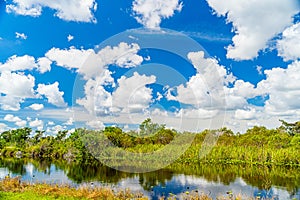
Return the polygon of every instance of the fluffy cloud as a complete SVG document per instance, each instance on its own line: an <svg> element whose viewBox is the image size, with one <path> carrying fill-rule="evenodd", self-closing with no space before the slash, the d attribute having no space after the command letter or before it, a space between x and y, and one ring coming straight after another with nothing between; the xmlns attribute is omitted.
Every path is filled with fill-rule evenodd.
<svg viewBox="0 0 300 200"><path fill-rule="evenodd" d="M24 102L24 99L19 97L7 96L2 96L1 95L0 100L1 109L6 110L16 111L20 110L21 106L20 107L20 103Z"/></svg>
<svg viewBox="0 0 300 200"><path fill-rule="evenodd" d="M51 69L51 67L52 61L45 57L41 57L43 58L39 58L37 62L38 66L38 70L40 73L44 73L50 71Z"/></svg>
<svg viewBox="0 0 300 200"><path fill-rule="evenodd" d="M114 80L111 76L111 72L107 70L105 70L102 76L98 76L94 79L89 79L86 83L84 87L85 97L81 99L77 99L76 102L80 105L84 106L85 109L90 113L94 113L95 109L100 113L106 115L110 112L109 108L111 107L112 103L112 98L110 93L106 91L104 87L105 85L109 85L114 86ZM99 105L101 106L96 106Z"/></svg>
<svg viewBox="0 0 300 200"><path fill-rule="evenodd" d="M48 100L48 102L54 105L60 107L64 107L68 105L65 103L63 98L64 92L60 91L59 90L59 83L57 82L54 83L49 85L42 84L38 84L37 92L41 95L45 96Z"/></svg>
<svg viewBox="0 0 300 200"><path fill-rule="evenodd" d="M52 127L52 132L57 133L60 131L62 131L66 128L65 127L60 125L55 125L57 126Z"/></svg>
<svg viewBox="0 0 300 200"><path fill-rule="evenodd" d="M92 128L97 130L101 130L105 128L105 125L103 124L104 123L98 120L91 120L93 121L89 121L85 124L88 126Z"/></svg>
<svg viewBox="0 0 300 200"><path fill-rule="evenodd" d="M118 80L118 84L119 86L114 92L112 96L113 100L113 107L116 107L122 110L122 112L130 112L128 113L137 112L142 112L147 108L148 108L152 100L152 89L145 86L149 84L155 83L156 79L155 76L152 76L140 75L136 72L135 72L132 77L126 78L128 77L123 76Z"/></svg>
<svg viewBox="0 0 300 200"><path fill-rule="evenodd" d="M44 125L43 121L36 118L35 120L31 121L29 121L29 126L33 128L37 128L39 130L43 130Z"/></svg>
<svg viewBox="0 0 300 200"><path fill-rule="evenodd" d="M263 49L267 46L267 42L275 36L283 31L286 27L291 25L293 21L293 16L298 13L300 9L297 0L286 1L278 0L263 0L240 1L230 0L226 1L212 0L207 0L210 7L212 7L217 15L226 17L228 23L232 23L236 35L232 38L233 44L227 48L227 57L238 60L251 59L258 55L258 51Z"/></svg>
<svg viewBox="0 0 300 200"><path fill-rule="evenodd" d="M297 23L286 29L282 34L282 39L278 41L277 45L278 51L278 55L282 57L283 57L284 61L300 59L300 23Z"/></svg>
<svg viewBox="0 0 300 200"><path fill-rule="evenodd" d="M254 119L258 117L258 113L257 113L256 109L252 108L250 108L246 110L238 109L236 110L234 115L235 119L244 120L250 120Z"/></svg>
<svg viewBox="0 0 300 200"><path fill-rule="evenodd" d="M16 116L9 114L7 114L4 118L5 121L10 122L14 122L15 124L16 125L20 127L22 127L26 126L27 122L24 120L23 120Z"/></svg>
<svg viewBox="0 0 300 200"><path fill-rule="evenodd" d="M184 85L182 84L175 88L171 88L168 92L167 98L170 100L176 100L182 103L192 105L196 108L209 108L213 107L214 109L220 106L225 106L225 92L224 87L235 80L235 77L227 72L224 66L219 65L217 60L213 58L204 58L204 51L198 52L192 52L188 54L188 57L197 71L196 75L192 76L188 82Z"/></svg>
<svg viewBox="0 0 300 200"><path fill-rule="evenodd" d="M224 87L225 92L226 96L226 109L231 110L243 108L247 106L248 104L247 100L253 98L257 96L262 96L266 95L266 91L261 90L257 89L254 85L248 82L246 82L242 80L237 80L233 83L233 87Z"/></svg>
<svg viewBox="0 0 300 200"><path fill-rule="evenodd" d="M36 61L34 57L27 55L22 56L18 56L14 55L14 56L9 57L5 63L4 64L0 63L0 72L6 72L4 71L10 72L21 71L37 69L40 73L44 73L48 71L50 71L52 62L48 59L44 57L40 58Z"/></svg>
<svg viewBox="0 0 300 200"><path fill-rule="evenodd" d="M63 50L54 48L47 52L45 56L52 61L57 63L56 65L70 69L75 69L79 74L83 75L86 82L84 87L85 97L75 101L79 104L83 106L90 114L95 112L101 115L106 115L112 112L114 113L118 111L113 109L120 109L116 106L112 107L112 104L116 99L111 92L106 91L105 86L115 87L114 79L112 78L111 73L108 69L109 64L124 68L130 68L138 66L143 62L143 58L137 54L140 49L139 45L133 43L129 44L122 42L116 46L107 46L101 49L97 52L91 49L85 50L79 50L72 47L69 49ZM120 82L119 87L127 83L130 79L123 78ZM128 91L127 87L116 91L115 96L121 95L122 90ZM140 98L143 102L148 96ZM124 106L120 106L122 110ZM136 78L135 74L134 78Z"/></svg>
<svg viewBox="0 0 300 200"><path fill-rule="evenodd" d="M300 98L300 73L299 75L300 67L300 61L296 61L289 65L287 69L281 68L275 68L268 70L263 71L266 75L266 79L258 83L258 89L264 91L269 95L269 99L266 101L265 108L265 112L270 115L278 115L276 116L285 115L298 115L300 110L299 100Z"/></svg>
<svg viewBox="0 0 300 200"><path fill-rule="evenodd" d="M122 76L118 81L118 87L111 93L105 90L104 84L112 84L113 79L110 76L110 74L106 75L107 79L103 79L102 77L99 77L95 80L91 79L86 83L85 88L85 97L77 100L78 104L83 106L91 113L95 113L102 116L110 114L116 114L122 112L126 113L133 112L143 112L149 105L152 100L152 89L145 86L148 84L154 83L156 79L154 76L150 76L140 75L135 72L132 77L126 78L128 77Z"/></svg>
<svg viewBox="0 0 300 200"><path fill-rule="evenodd" d="M201 109L180 109L176 114L177 117L191 118L200 119L210 119L214 117L218 114L218 110L209 110L203 109L199 108Z"/></svg>
<svg viewBox="0 0 300 200"><path fill-rule="evenodd" d="M56 63L57 66L66 67L64 68L71 69L77 69L83 66L83 65L90 55L92 55L96 53L91 49L86 50L80 49L81 50L74 48L76 47L70 47L70 49L65 49L53 48L48 51L45 55L47 58Z"/></svg>
<svg viewBox="0 0 300 200"><path fill-rule="evenodd" d="M23 120L19 121L18 120L15 124L20 127L25 127L27 125L27 121Z"/></svg>
<svg viewBox="0 0 300 200"><path fill-rule="evenodd" d="M37 111L37 110L41 110L45 107L44 106L43 104L35 104L37 103L30 105L29 108L30 108Z"/></svg>
<svg viewBox="0 0 300 200"><path fill-rule="evenodd" d="M35 78L31 75L27 75L16 73L5 72L0 74L0 93L10 96L26 98L27 97L34 97L34 92L33 88L35 83Z"/></svg>
<svg viewBox="0 0 300 200"><path fill-rule="evenodd" d="M227 110L231 115L233 111L239 109L235 115L237 117L241 120L240 114L244 114L248 112L246 116L250 119L248 110L244 110L249 106L248 100L255 97L266 95L266 90L259 89L252 84L238 79L228 72L224 66L220 65L216 59L212 58L204 58L204 52L200 51L201 52L192 52L188 54L188 57L197 71L195 75L191 77L187 83L169 89L166 96L168 100L174 100L193 107L183 108L178 111L176 115L185 117L186 118L211 119L222 114L221 111Z"/></svg>
<svg viewBox="0 0 300 200"><path fill-rule="evenodd" d="M69 126L73 125L74 121L74 118L72 117L70 117L67 122L63 123L66 125L70 125Z"/></svg>
<svg viewBox="0 0 300 200"><path fill-rule="evenodd" d="M138 22L142 24L147 28L152 29L158 29L162 19L171 17L174 15L175 11L179 11L180 12L182 8L182 3L179 2L179 0L136 0L133 2L133 6L132 8L134 12L135 17Z"/></svg>
<svg viewBox="0 0 300 200"><path fill-rule="evenodd" d="M0 62L0 72L9 71L18 71L31 70L38 67L35 61L35 58L31 56L26 55L18 57L19 56L14 55L7 59L6 63L2 64Z"/></svg>
<svg viewBox="0 0 300 200"><path fill-rule="evenodd" d="M31 1L33 0L13 0L13 3L6 5L6 12L11 13L15 13L20 15L24 15L36 17L41 15L43 7L47 7L52 9L56 11L55 15L59 18L67 21L88 22L97 22L92 13L97 10L97 4L95 0L63 0L57 1L37 0Z"/></svg>
<svg viewBox="0 0 300 200"><path fill-rule="evenodd" d="M59 66L64 67L68 69L76 69L78 73L83 74L86 79L94 78L100 74L102 74L109 65L114 64L120 67L129 68L137 66L141 64L144 59L140 56L136 54L140 49L139 45L135 44L129 44L122 42L118 46L110 47L112 46L107 46L96 53L93 49L84 50L82 49L80 50L73 47L63 50L55 48L52 49L46 53L46 57L55 62Z"/></svg>
<svg viewBox="0 0 300 200"><path fill-rule="evenodd" d="M10 122L15 122L20 121L22 120L18 117L10 114L7 114L4 118L4 120Z"/></svg>
<svg viewBox="0 0 300 200"><path fill-rule="evenodd" d="M167 99L172 100L176 100L182 103L187 104L193 105L198 108L201 104L202 107L208 107L211 103L211 97L209 91L209 89L205 83L202 76L203 75L197 74L190 78L190 80L185 84L187 85L181 85L175 88L175 91L173 88L168 91ZM175 95L172 93L176 93Z"/></svg>
<svg viewBox="0 0 300 200"><path fill-rule="evenodd" d="M0 133L4 132L7 128L7 125L3 123L0 123Z"/></svg>
<svg viewBox="0 0 300 200"><path fill-rule="evenodd" d="M2 109L7 110L11 110L16 111L20 109L20 104L27 98L34 98L36 97L34 89L35 85L35 79L31 74L26 75L24 72L28 70L31 70L35 69L41 73L46 73L44 72L50 71L52 61L44 57L37 60L33 57L28 55L18 56L14 55L7 59L5 63L0 63L0 104Z"/></svg>
<svg viewBox="0 0 300 200"><path fill-rule="evenodd" d="M220 65L219 65L218 61L214 58L206 58L203 51L198 51L200 52L190 52L188 55L189 60L191 61L196 70L197 70L198 74L201 74L203 79L209 87L210 86L219 85L218 89L222 88L222 86L232 82L235 78L232 74L228 73L225 67Z"/></svg>
<svg viewBox="0 0 300 200"><path fill-rule="evenodd" d="M19 73L4 72L0 74L0 104L2 109L7 110L12 110L16 111L20 109L20 103L24 101L25 98L30 98L35 97L34 92L35 79L34 77L30 75L26 75Z"/></svg>

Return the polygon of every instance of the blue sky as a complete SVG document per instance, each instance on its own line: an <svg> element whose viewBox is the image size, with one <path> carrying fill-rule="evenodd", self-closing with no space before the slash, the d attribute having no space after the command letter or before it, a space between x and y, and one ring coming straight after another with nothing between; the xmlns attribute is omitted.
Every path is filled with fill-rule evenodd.
<svg viewBox="0 0 300 200"><path fill-rule="evenodd" d="M298 122L300 111L300 24L299 16L300 6L297 0L282 1L278 0L229 1L223 2L216 0L134 0L130 1L110 0L65 0L57 1L35 0L8 0L0 2L0 131L26 126L52 133L62 129L72 129L80 127L100 129L108 125L116 125L127 130L135 127L149 116L155 121L180 130L200 131L206 128L218 128L224 126L240 132L255 125L263 125L271 128L279 125L279 119Z"/></svg>

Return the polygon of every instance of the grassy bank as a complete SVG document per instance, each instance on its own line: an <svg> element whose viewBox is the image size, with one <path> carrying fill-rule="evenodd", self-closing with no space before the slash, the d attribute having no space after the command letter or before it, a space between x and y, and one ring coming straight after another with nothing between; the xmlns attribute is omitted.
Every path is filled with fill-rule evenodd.
<svg viewBox="0 0 300 200"><path fill-rule="evenodd" d="M127 190L119 190L115 191L110 188L78 188L78 189L67 186L61 185L57 185L37 184L33 185L26 183L21 182L18 178L6 178L0 181L0 199L11 200L29 199L32 200L50 200L54 199L63 200L88 200L93 199L102 200L125 200L129 199L140 200L148 200L149 198L145 196L141 193L134 193ZM175 195L176 194L169 194L166 196L160 197L160 200L173 200L177 199L194 200L213 200L210 196L202 192L197 190L187 191L183 193ZM247 197L240 194L233 194L230 190L225 194L220 196L215 200L253 200L258 198Z"/></svg>
<svg viewBox="0 0 300 200"><path fill-rule="evenodd" d="M92 188L84 187L76 189L66 185L58 185L36 184L31 184L20 181L18 177L13 178L6 178L0 182L0 198L3 199L32 199L30 200L36 199L40 200L41 199L49 200L54 199L65 199L69 200L76 199L131 199L137 199L141 200L148 199L141 193L134 193L127 190L121 190L115 191L110 188Z"/></svg>

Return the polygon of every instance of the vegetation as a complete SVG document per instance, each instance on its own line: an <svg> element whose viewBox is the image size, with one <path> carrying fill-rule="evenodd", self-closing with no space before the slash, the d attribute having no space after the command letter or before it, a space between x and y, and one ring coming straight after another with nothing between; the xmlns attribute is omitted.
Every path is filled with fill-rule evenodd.
<svg viewBox="0 0 300 200"><path fill-rule="evenodd" d="M95 188L83 187L78 189L65 185L57 185L37 184L33 185L28 183L24 183L20 181L19 177L13 178L6 177L4 180L0 181L0 199L43 199L47 200L58 199L65 199L69 200L82 199L105 199L109 200L118 199L134 199L141 200L148 199L141 193L133 193L128 190L123 190L115 191L110 188Z"/></svg>
<svg viewBox="0 0 300 200"><path fill-rule="evenodd" d="M123 179L133 178L138 177L139 183L145 191L151 191L154 187L164 185L174 177L179 174L192 175L206 180L212 182L221 183L224 185L228 185L233 182L238 178L242 178L246 182L251 185L256 187L261 190L269 190L271 186L275 186L286 189L291 194L297 194L299 190L300 180L300 167L270 166L237 165L193 164L183 164L173 163L166 168L151 172L135 174L117 170L98 163L91 164L69 163L66 161L56 161L39 160L29 159L31 160L21 159L6 158L4 159L0 159L0 168L6 168L13 174L23 175L27 174L26 167L27 164L33 164L34 168L41 172L46 174L50 172L51 165L54 164L56 169L62 170L72 182L79 184L90 182L98 182L116 185ZM34 182L39 181L34 179L32 181Z"/></svg>
<svg viewBox="0 0 300 200"><path fill-rule="evenodd" d="M5 179L0 181L0 198L10 200L26 199L39 200L51 200L55 199L62 200L85 200L94 199L117 200L124 200L128 199L143 200L149 199L141 193L135 193L131 192L127 189L123 190L115 190L111 188L99 187L82 187L77 189L66 185L58 185L36 184L35 185L23 182L20 181L19 177L13 178L6 177ZM187 191L178 195L173 194L169 194L165 197L161 197L160 200L165 200L163 199L171 200L178 199L209 200L213 200L210 196L202 192L197 190ZM240 200L250 200L255 199L250 197L246 197L240 194L234 194L229 190L225 195L217 197L217 200L233 200L231 199Z"/></svg>
<svg viewBox="0 0 300 200"><path fill-rule="evenodd" d="M300 122L290 123L281 120L282 126L276 129L268 129L264 127L254 127L247 130L245 134L235 134L230 130L226 128L222 128L217 130L205 130L199 134L183 132L182 134L174 130L167 129L164 125L153 123L150 119L146 119L140 126L140 131L133 131L125 132L117 127L107 127L102 131L95 131L83 129L77 129L71 133L67 131L60 131L54 136L45 136L43 131L36 131L34 134L30 128L24 128L13 130L3 132L0 136L0 149L2 157L21 157L60 160L66 160L69 162L88 163L95 162L100 158L113 158L119 165L123 164L122 161L131 162L138 154L125 155L124 152L145 153L158 152L158 154L145 154L144 159L154 165L156 160L169 160L174 158L164 156L173 154L180 155L181 148L185 145L190 148L175 161L179 164L203 163L269 165L300 166L300 158L298 155L300 148ZM202 148L203 142L208 134L215 135L218 139L217 143L212 148L208 155L203 156L199 155L199 150ZM193 138L193 142L189 145L188 138ZM165 149L166 153L160 153Z"/></svg>
<svg viewBox="0 0 300 200"><path fill-rule="evenodd" d="M175 153L185 145L190 148L173 163L166 168L154 173L144 173L137 175L144 190L151 191L152 187L158 184L164 185L167 180L171 180L173 174L179 173L190 174L202 177L210 181L220 181L227 186L238 177L242 177L246 182L261 189L269 190L272 185L285 187L292 194L296 193L300 183L300 159L299 155L300 145L300 122L290 123L281 120L282 125L274 130L256 126L247 130L244 134L234 133L226 128L215 130L205 130L200 133L182 133L168 129L163 125L155 124L148 118L140 126L140 131L133 131L125 132L117 127L107 127L101 131L95 131L83 129L77 129L73 132L61 131L52 136L46 135L44 131L33 132L30 128L22 128L3 132L0 136L0 165L8 168L10 172L22 175L27 173L23 166L27 162L31 162L39 169L46 172L51 163L64 170L69 178L78 183L85 181L99 181L109 183L117 183L123 178L136 176L136 174L128 173L109 168L101 164L98 159L107 157L112 160L118 165L130 165L134 159L134 155L143 155L142 166L155 166L157 160L166 160L171 159L169 155ZM121 199L125 196L146 199L140 194L134 194L128 191L116 191L106 188L101 188L91 192L90 188L81 188L77 189L66 186L60 186L40 184L33 185L26 183L22 183L17 179L5 179L0 182L0 199L96 199ZM200 150L203 146L203 142L208 135L213 135L219 139L209 153L203 156L199 155ZM193 192L182 194L184 198L203 199L212 199L208 196ZM241 199L240 195L227 194L219 199ZM123 155L124 150L134 154ZM162 150L166 150L166 154L159 154ZM175 198L170 194L169 199ZM151 152L158 152L158 154L151 154ZM192 143L187 142L192 138Z"/></svg>

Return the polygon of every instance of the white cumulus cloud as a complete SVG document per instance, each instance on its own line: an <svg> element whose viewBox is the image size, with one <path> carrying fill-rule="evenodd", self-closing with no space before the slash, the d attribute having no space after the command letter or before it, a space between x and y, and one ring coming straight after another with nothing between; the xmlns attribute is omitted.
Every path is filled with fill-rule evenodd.
<svg viewBox="0 0 300 200"><path fill-rule="evenodd" d="M76 69L78 73L82 74L87 79L94 78L100 74L102 74L109 65L114 64L120 67L127 68L135 67L141 64L144 58L140 56L137 53L140 49L139 45L135 44L136 43L129 44L122 42L119 45L111 47L112 46L107 46L97 52L91 49L86 50L82 49L76 49L74 46L69 49L63 49L53 48L46 53L46 57L52 61L56 63L56 65L70 69Z"/></svg>
<svg viewBox="0 0 300 200"><path fill-rule="evenodd" d="M35 120L29 121L29 126L32 128L37 128L39 130L43 130L44 124L42 120L36 118Z"/></svg>
<svg viewBox="0 0 300 200"><path fill-rule="evenodd" d="M300 8L297 0L284 1L280 0L257 0L243 1L229 0L225 1L215 0L207 0L210 7L212 7L217 15L226 17L228 23L232 23L234 29L235 35L232 39L233 44L227 47L227 57L238 60L246 60L254 58L257 56L259 51L267 47L268 41L280 33L287 27L293 23L293 16L299 12Z"/></svg>
<svg viewBox="0 0 300 200"><path fill-rule="evenodd" d="M31 75L25 75L21 73L4 72L0 74L0 104L2 109L5 110L11 110L16 111L20 109L20 103L22 103L23 102L25 98L31 98L35 97L34 90L35 82L35 78Z"/></svg>
<svg viewBox="0 0 300 200"><path fill-rule="evenodd" d="M98 120L92 120L90 121L89 121L85 124L88 126L92 128L97 130L101 130L105 128L105 126L102 121Z"/></svg>
<svg viewBox="0 0 300 200"><path fill-rule="evenodd" d="M292 60L296 60L300 58L300 23L299 23L292 25L293 26L287 28L282 34L282 39L278 41L277 45L278 51L278 55L282 57L283 57L284 61Z"/></svg>
<svg viewBox="0 0 300 200"><path fill-rule="evenodd" d="M182 3L178 0L135 0L133 3L132 9L134 13L135 17L136 20L147 28L152 29L159 29L160 24L162 20L163 19L168 18L173 16L175 12L176 11L180 12L182 8Z"/></svg>
<svg viewBox="0 0 300 200"><path fill-rule="evenodd" d="M0 123L0 133L1 133L7 130L7 125L3 123Z"/></svg>
<svg viewBox="0 0 300 200"><path fill-rule="evenodd" d="M75 118L71 117L63 124L65 125L69 125L69 126L73 125L74 121L74 119Z"/></svg>
<svg viewBox="0 0 300 200"><path fill-rule="evenodd" d="M152 101L152 89L145 86L153 83L157 80L154 76L149 76L141 75L135 72L132 77L127 77L123 76L117 81L118 83L116 89L112 93L105 90L104 85L105 81L100 79L100 76L97 80L90 79L85 86L85 97L77 100L78 104L83 106L91 113L95 113L99 115L117 114L124 113L130 113L143 112L147 108ZM107 84L111 84L112 80L109 73L107 76Z"/></svg>
<svg viewBox="0 0 300 200"><path fill-rule="evenodd" d="M5 121L10 122L14 122L15 124L16 125L20 127L22 127L26 126L27 122L24 120L23 120L20 118L11 114L7 114L4 118Z"/></svg>
<svg viewBox="0 0 300 200"><path fill-rule="evenodd" d="M112 98L111 93L105 90L104 85L109 85L114 86L114 80L111 76L111 72L109 70L105 70L105 72L100 76L98 76L94 79L89 79L86 83L84 87L85 97L81 99L77 99L76 102L80 105L84 106L85 109L91 113L93 113L96 111L101 114L106 115L110 113L110 108L112 105Z"/></svg>
<svg viewBox="0 0 300 200"><path fill-rule="evenodd" d="M169 100L174 100L192 107L182 108L176 112L176 116L182 116L186 118L211 119L221 115L225 109L231 114L239 108L238 114L243 111L247 107L249 106L248 100L258 96L265 96L267 91L259 89L254 85L250 83L233 76L224 66L220 65L215 58L204 57L204 51L192 52L188 54L188 57L197 71L197 73L189 79L187 83L178 86L173 88L169 88L165 97Z"/></svg>
<svg viewBox="0 0 300 200"><path fill-rule="evenodd" d="M11 114L7 114L6 116L5 114L4 120L10 122L15 122L20 121L22 120L18 117Z"/></svg>
<svg viewBox="0 0 300 200"><path fill-rule="evenodd" d="M45 107L44 106L43 104L38 104L36 103L29 106L29 108L30 108L37 111L37 110L41 110Z"/></svg>
<svg viewBox="0 0 300 200"><path fill-rule="evenodd" d="M57 66L66 67L64 68L71 69L77 69L83 66L83 65L90 55L94 54L94 51L91 49L85 50L81 49L77 49L73 46L68 49L64 49L54 48L50 49L45 55L47 58L56 63Z"/></svg>
<svg viewBox="0 0 300 200"><path fill-rule="evenodd" d="M20 127L26 127L27 123L27 121L23 120L19 121L18 120L15 124Z"/></svg>
<svg viewBox="0 0 300 200"><path fill-rule="evenodd" d="M38 67L35 61L35 58L31 56L27 55L22 56L18 56L14 55L14 56L9 57L5 63L3 64L0 63L0 72L7 71L18 71L31 70Z"/></svg>
<svg viewBox="0 0 300 200"><path fill-rule="evenodd" d="M44 57L40 58L36 61L37 60L33 57L28 55L21 56L13 55L7 59L5 63L0 63L0 72L6 72L4 71L13 72L20 71L31 70L35 69L41 73L44 73L51 70L51 64L52 62L48 59Z"/></svg>
<svg viewBox="0 0 300 200"><path fill-rule="evenodd" d="M182 103L192 105L196 108L211 108L215 109L219 106L225 106L225 92L224 87L230 83L234 82L236 78L230 73L228 73L224 66L219 65L218 61L213 58L205 58L203 50L198 52L192 52L188 54L188 57L197 71L197 73L189 79L189 80L186 84L182 84L174 88L170 88L166 97L170 100L176 100Z"/></svg>
<svg viewBox="0 0 300 200"><path fill-rule="evenodd" d="M37 92L41 95L45 96L48 100L48 102L58 107L64 107L68 105L65 103L63 98L64 92L60 91L59 90L59 84L60 83L56 82L55 83L47 85L43 84L38 84Z"/></svg>
<svg viewBox="0 0 300 200"><path fill-rule="evenodd" d="M136 72L135 72L132 77L126 78L128 77L123 76L118 80L118 84L119 86L114 92L112 96L113 100L112 105L113 103L113 107L115 107L119 108L124 112L142 112L147 108L148 108L152 100L152 89L148 87L145 86L149 84L155 83L156 79L156 77L155 76L151 76L141 75Z"/></svg>
<svg viewBox="0 0 300 200"><path fill-rule="evenodd" d="M300 106L299 102L300 96L300 61L296 61L289 65L286 69L277 67L269 70L265 70L264 72L266 75L266 79L258 83L258 89L264 91L269 95L269 99L266 101L265 108L265 112L270 115L275 115L279 116L284 115L292 116L290 115L299 116L300 110Z"/></svg>
<svg viewBox="0 0 300 200"><path fill-rule="evenodd" d="M235 119L244 120L250 120L258 118L259 115L258 114L255 108L249 108L245 110L243 109L238 109L236 110L234 115Z"/></svg>
<svg viewBox="0 0 300 200"><path fill-rule="evenodd" d="M51 67L52 61L45 57L40 57L42 58L39 58L37 62L38 66L38 70L40 73L44 73L50 71L51 69Z"/></svg>
<svg viewBox="0 0 300 200"><path fill-rule="evenodd" d="M61 1L54 0L50 1L44 0L14 0L11 4L6 5L6 12L13 13L21 15L30 16L36 17L42 14L43 7L47 7L56 11L54 15L61 19L68 21L87 22L97 22L93 14L97 9L97 4L95 0L59 0Z"/></svg>

